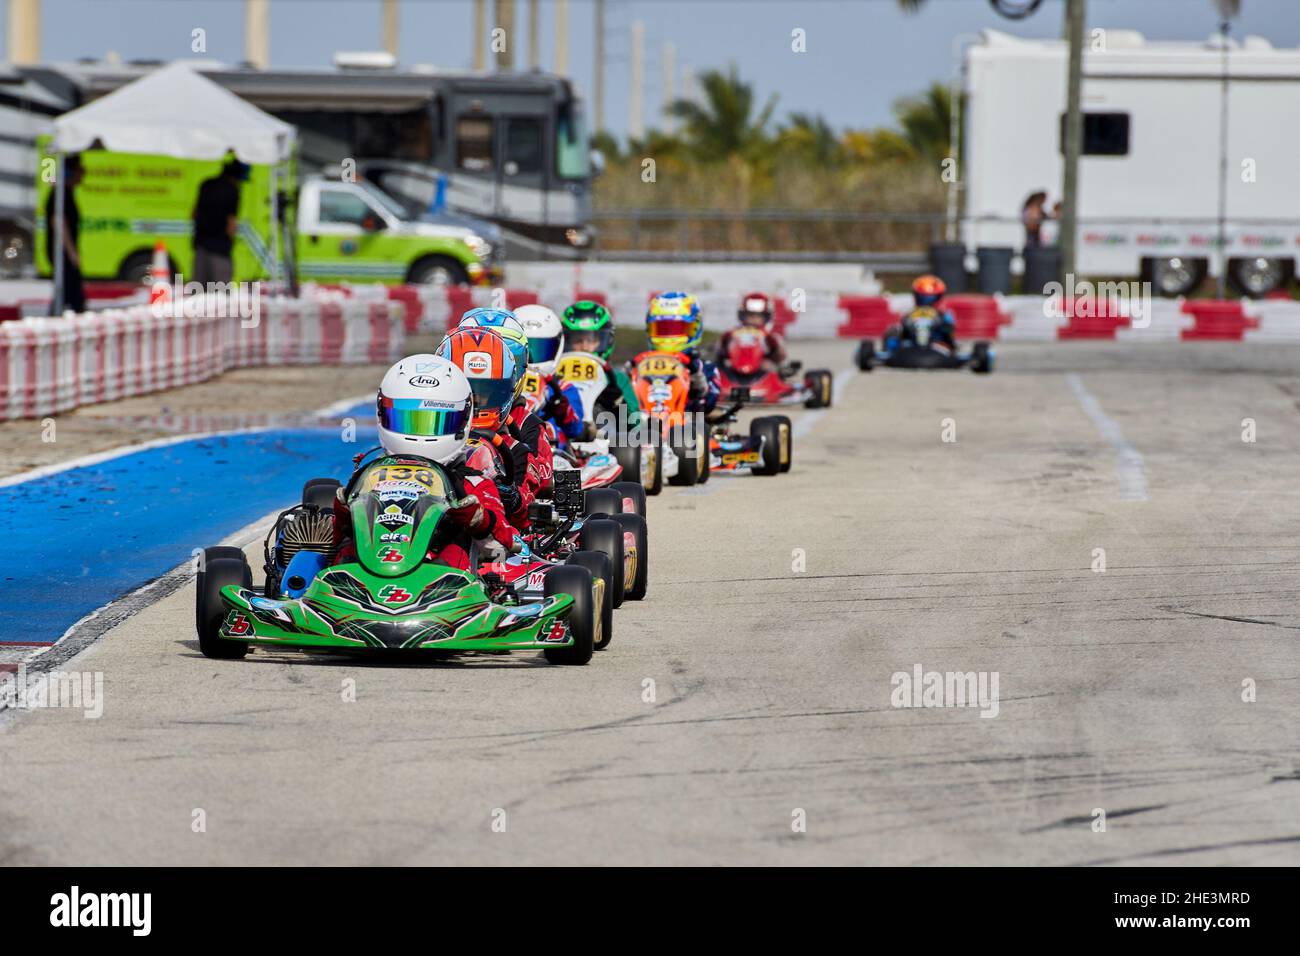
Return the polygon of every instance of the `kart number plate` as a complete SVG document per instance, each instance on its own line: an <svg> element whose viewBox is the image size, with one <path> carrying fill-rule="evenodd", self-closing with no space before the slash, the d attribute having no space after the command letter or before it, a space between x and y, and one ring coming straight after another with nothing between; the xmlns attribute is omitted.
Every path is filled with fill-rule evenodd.
<svg viewBox="0 0 1300 956"><path fill-rule="evenodd" d="M586 356L572 355L560 359L556 366L556 373L560 378L571 381L594 381L604 373L603 366L596 360Z"/></svg>

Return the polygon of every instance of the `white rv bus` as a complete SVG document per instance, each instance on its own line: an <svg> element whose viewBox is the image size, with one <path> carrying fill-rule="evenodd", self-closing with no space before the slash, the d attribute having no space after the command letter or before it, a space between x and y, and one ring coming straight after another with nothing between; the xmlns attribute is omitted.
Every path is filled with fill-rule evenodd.
<svg viewBox="0 0 1300 956"><path fill-rule="evenodd" d="M1084 145L1080 168L1077 272L1091 276L1142 276L1164 295L1182 295L1220 269L1219 230L1221 99L1225 56L1217 38L1205 44L1149 41L1133 30L1094 31L1083 60ZM963 237L969 250L984 246L1022 247L1024 236L1019 214L1026 196L1039 189L1058 199L1062 177L1062 122L1066 98L1067 50L1063 41L1022 39L987 30L965 55L966 108L964 174L966 197ZM1293 282L1300 248L1300 49L1276 49L1259 37L1227 47L1228 91L1226 221L1224 252L1229 281L1238 292L1259 296Z"/></svg>

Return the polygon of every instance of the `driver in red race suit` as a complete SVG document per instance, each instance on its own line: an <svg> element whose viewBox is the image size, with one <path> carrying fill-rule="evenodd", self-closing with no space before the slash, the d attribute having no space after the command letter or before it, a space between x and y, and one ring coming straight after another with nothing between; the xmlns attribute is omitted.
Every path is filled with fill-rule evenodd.
<svg viewBox="0 0 1300 956"><path fill-rule="evenodd" d="M397 362L384 376L377 394L378 434L385 456L363 466L359 464L346 486L338 491L334 505L334 542L336 550L335 564L356 560L355 545L350 535L351 521L347 501L356 482L366 469L380 461L395 468L409 468L414 472L432 461L442 466L451 483L452 504L447 514L458 530L444 546L426 556L428 560L464 570L471 568L471 554L475 547L489 560L500 560L516 549L515 533L505 515L495 484L473 465L466 448L474 412L473 394L468 380L458 368L439 356L419 353Z"/></svg>
<svg viewBox="0 0 1300 956"><path fill-rule="evenodd" d="M724 365L735 332L741 329L761 329L765 334L766 355L763 368L778 370L788 358L783 337L771 328L774 312L774 301L763 292L752 292L743 297L738 313L739 328L728 330L721 335L716 348L716 362Z"/></svg>
<svg viewBox="0 0 1300 956"><path fill-rule="evenodd" d="M932 326L930 338L931 343L941 345L951 352L956 350L954 317L951 311L942 308L942 299L946 292L946 285L939 277L927 274L917 278L912 285L915 306L913 310L903 317L903 321L890 327L883 337L885 350L891 351L912 341L912 326L908 319L922 310L932 311L937 317Z"/></svg>

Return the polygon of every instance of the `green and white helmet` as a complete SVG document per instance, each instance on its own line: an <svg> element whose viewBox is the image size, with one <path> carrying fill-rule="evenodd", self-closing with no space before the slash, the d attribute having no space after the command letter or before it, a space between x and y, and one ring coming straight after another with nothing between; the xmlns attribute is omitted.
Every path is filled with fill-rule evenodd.
<svg viewBox="0 0 1300 956"><path fill-rule="evenodd" d="M565 332L564 351L569 352L589 352L607 361L614 351L614 324L611 314L605 306L591 300L582 300L571 305L566 309L561 319Z"/></svg>

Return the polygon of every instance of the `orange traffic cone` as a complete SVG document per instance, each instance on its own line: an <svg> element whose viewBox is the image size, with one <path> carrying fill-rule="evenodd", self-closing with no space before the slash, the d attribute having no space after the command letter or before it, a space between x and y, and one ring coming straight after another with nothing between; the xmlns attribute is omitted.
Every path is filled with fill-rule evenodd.
<svg viewBox="0 0 1300 956"><path fill-rule="evenodd" d="M150 272L151 278L151 285L149 301L150 305L170 303L172 296L172 291L168 267L169 263L168 255L164 243L160 241L155 246Z"/></svg>

